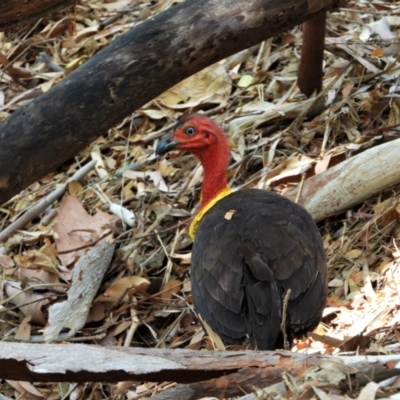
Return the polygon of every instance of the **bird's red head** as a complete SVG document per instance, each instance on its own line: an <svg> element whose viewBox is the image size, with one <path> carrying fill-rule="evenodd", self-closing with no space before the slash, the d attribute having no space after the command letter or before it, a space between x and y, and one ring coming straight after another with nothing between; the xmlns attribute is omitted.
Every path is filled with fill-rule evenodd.
<svg viewBox="0 0 400 400"><path fill-rule="evenodd" d="M192 114L179 120L171 132L159 141L156 151L157 155L162 154L174 149L186 150L195 155L203 163L214 157L214 149L218 148L220 153L219 157L227 158L229 155L229 150L226 136L220 127L207 117L199 114ZM225 154L220 154L222 150Z"/></svg>
<svg viewBox="0 0 400 400"><path fill-rule="evenodd" d="M172 131L160 140L156 149L156 154L160 155L176 149L181 150L185 150L195 155L200 161L204 169L204 176L202 189L201 210L222 192L227 190L227 184L226 175L229 158L229 145L225 134L221 128L208 117L198 114L192 114L179 120Z"/></svg>

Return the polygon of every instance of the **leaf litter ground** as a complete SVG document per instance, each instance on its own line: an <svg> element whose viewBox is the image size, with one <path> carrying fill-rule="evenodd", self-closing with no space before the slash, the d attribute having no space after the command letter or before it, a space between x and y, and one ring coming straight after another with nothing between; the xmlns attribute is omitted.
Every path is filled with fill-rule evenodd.
<svg viewBox="0 0 400 400"><path fill-rule="evenodd" d="M367 3L349 2L347 7L329 14L324 67L324 91L320 97L307 100L300 94L295 83L302 32L297 28L211 66L170 89L107 132L73 160L34 184L2 206L0 224L2 230L30 210L34 204L66 183L68 195L62 196L11 236L0 250L2 289L0 300L0 333L4 340L42 342L46 339L111 345L198 349L211 349L222 346L211 333L205 333L193 311L189 275L191 242L187 235L188 225L199 199L202 170L191 155L175 153L160 159L154 157L155 144L180 116L195 111L207 114L223 126L228 135L231 147L230 184L234 187L263 187L279 192L299 184L305 175L317 174L367 149L397 138L400 121L398 39L400 2L372 1ZM352 351L361 354L388 354L399 351L400 257L400 186L387 189L353 208L319 223L329 265L329 299L322 323L310 337L295 344L293 351L333 354ZM0 61L2 65L0 93L0 118L5 118L25 103L45 92L116 37L151 16L173 5L176 1L110 1L79 1L74 9L45 17L32 26L0 34ZM149 397L170 387L173 383L69 384L49 384L8 381L0 383L0 392L9 398L52 399L120 398L131 399ZM116 243L112 261L98 287L85 288L93 294L84 320L63 327L51 311L63 302L72 312L73 296L69 291L78 260L103 241ZM300 398L375 398L376 387L365 393L348 392L345 397L334 389L316 385L311 397L304 388L296 392L287 382L291 395ZM67 180L91 159L98 163L81 181ZM400 381L396 380L383 396L396 392Z"/></svg>

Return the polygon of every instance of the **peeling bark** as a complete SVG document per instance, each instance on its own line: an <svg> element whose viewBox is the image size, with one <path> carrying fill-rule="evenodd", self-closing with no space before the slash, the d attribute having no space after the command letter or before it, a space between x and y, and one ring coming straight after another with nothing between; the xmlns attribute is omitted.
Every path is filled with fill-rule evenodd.
<svg viewBox="0 0 400 400"><path fill-rule="evenodd" d="M318 379L317 371L321 371L322 380L326 380L326 371L334 369L343 373L343 380L340 374L336 374L337 383L344 391L348 389L349 380L351 376L353 387L361 387L372 380L378 382L398 375L400 370L387 365L399 362L399 355L369 356L345 356L339 357L310 355L285 351L201 351L115 347L106 347L77 344L30 344L7 342L2 341L0 345L0 379L5 379L40 382L91 382L150 381L158 382L170 381L182 384L153 397L160 400L177 399L193 400L206 396L231 397L248 393L282 382L282 375L286 373L296 377L302 376L306 370L318 366L313 376Z"/></svg>
<svg viewBox="0 0 400 400"><path fill-rule="evenodd" d="M306 355L282 351L244 351L240 352L228 351L221 352L217 351L204 352L200 351L114 347L109 348L91 345L71 344L29 344L0 342L0 379L51 382L87 382L92 381L103 382L136 381L172 381L180 383L190 383L199 382L194 388L194 392L210 393L223 392L227 397L242 393L238 386L251 391L253 386L264 387L280 381L283 373L289 373L295 376L303 373L305 369L318 364L324 357Z"/></svg>

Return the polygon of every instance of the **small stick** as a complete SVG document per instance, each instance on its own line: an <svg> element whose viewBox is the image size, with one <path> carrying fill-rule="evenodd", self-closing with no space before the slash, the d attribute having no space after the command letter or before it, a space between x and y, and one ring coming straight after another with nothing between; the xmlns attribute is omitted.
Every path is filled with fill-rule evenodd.
<svg viewBox="0 0 400 400"><path fill-rule="evenodd" d="M285 350L289 350L289 343L287 337L286 327L287 307L288 303L291 293L291 289L289 288L286 293L284 300L282 314L281 330L282 330L284 341L284 348Z"/></svg>
<svg viewBox="0 0 400 400"><path fill-rule="evenodd" d="M131 306L131 316L132 322L129 330L125 338L124 345L124 347L130 347L134 335L141 322L138 317L138 311L135 304L130 304Z"/></svg>
<svg viewBox="0 0 400 400"><path fill-rule="evenodd" d="M110 230L106 230L106 232L96 239L91 242L81 246L65 250L61 251L58 251L57 255L63 254L67 254L73 252L79 251L93 246L106 237L111 234Z"/></svg>
<svg viewBox="0 0 400 400"><path fill-rule="evenodd" d="M23 293L27 292L34 289L39 288L57 287L70 288L70 284L58 283L38 283L40 284L36 284L29 286L25 287L24 289L20 289L20 291L13 294L0 302L0 306L1 306L15 298ZM22 305L23 306L31 303L27 303ZM20 288L15 288L18 289Z"/></svg>
<svg viewBox="0 0 400 400"><path fill-rule="evenodd" d="M303 172L302 176L298 191L296 197L295 201L293 202L298 203L301 195L302 190L304 185L306 174L304 173Z"/></svg>
<svg viewBox="0 0 400 400"><path fill-rule="evenodd" d="M84 176L94 168L96 161L91 161L83 167L76 172L65 184L55 190L47 196L42 199L32 206L28 211L2 231L0 233L0 243L6 241L9 236L17 230L22 228L34 219L50 205L64 194L67 189L68 183L72 181L77 181L81 180Z"/></svg>
<svg viewBox="0 0 400 400"><path fill-rule="evenodd" d="M170 277L173 264L173 263L164 243L158 233L157 232L157 237L161 245L164 252L168 259L168 261L167 265L165 269L165 273L163 279L163 285L164 285L168 282ZM171 252L172 253L174 253L179 236L178 234L179 230L177 229L176 231L175 238L172 245Z"/></svg>
<svg viewBox="0 0 400 400"><path fill-rule="evenodd" d="M49 57L45 52L41 52L36 57L37 60L44 63L47 67L53 71L58 72L63 72L66 70L60 66Z"/></svg>
<svg viewBox="0 0 400 400"><path fill-rule="evenodd" d="M260 46L255 63L254 71L255 73L258 69L258 64L259 64L264 52L265 46L266 41L263 41Z"/></svg>
<svg viewBox="0 0 400 400"><path fill-rule="evenodd" d="M174 197L172 203L178 201L187 188L192 179L195 174L195 173L197 170L197 168L194 168L189 174L189 175L187 178L181 186L181 187L177 193Z"/></svg>
<svg viewBox="0 0 400 400"><path fill-rule="evenodd" d="M174 122L169 125L165 126L161 129L159 131L153 132L140 140L146 144L153 141L154 140L159 138L166 132L170 130L175 126L176 122Z"/></svg>

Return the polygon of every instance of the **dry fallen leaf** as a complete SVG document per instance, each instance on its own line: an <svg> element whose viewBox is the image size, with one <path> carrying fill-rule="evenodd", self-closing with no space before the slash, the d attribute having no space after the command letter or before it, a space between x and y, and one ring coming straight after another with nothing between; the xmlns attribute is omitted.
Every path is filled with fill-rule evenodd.
<svg viewBox="0 0 400 400"><path fill-rule="evenodd" d="M15 340L29 341L31 336L31 327L30 322L32 317L29 315L24 318L21 323L15 335Z"/></svg>
<svg viewBox="0 0 400 400"><path fill-rule="evenodd" d="M274 182L281 180L285 178L300 175L305 172L309 170L316 162L313 158L307 156L301 155L295 155L286 160L282 164L275 168L267 174L264 178L266 180L267 186Z"/></svg>
<svg viewBox="0 0 400 400"><path fill-rule="evenodd" d="M378 383L373 382L369 382L361 391L358 397L357 396L357 400L375 400L376 398L376 394L380 387Z"/></svg>
<svg viewBox="0 0 400 400"><path fill-rule="evenodd" d="M181 290L182 286L182 282L178 280L170 280L162 287L161 291L160 298L165 301L171 300L173 298L173 294L176 294Z"/></svg>
<svg viewBox="0 0 400 400"><path fill-rule="evenodd" d="M70 251L68 253L57 255L65 266L69 265L76 261L79 256L86 253L97 240L109 230L109 227L115 224L118 218L114 216L101 211L97 210L96 214L92 216L87 213L79 201L74 196L68 195L63 198L62 203L58 212L55 228L56 236L55 241L58 252Z"/></svg>
<svg viewBox="0 0 400 400"><path fill-rule="evenodd" d="M77 198L82 199L84 190L80 182L74 181L70 181L67 186L68 193L73 196Z"/></svg>
<svg viewBox="0 0 400 400"><path fill-rule="evenodd" d="M40 399L46 397L39 390L34 387L31 383L23 381L18 381L8 380L6 381L20 393L20 394L19 398L30 399Z"/></svg>
<svg viewBox="0 0 400 400"><path fill-rule="evenodd" d="M220 338L211 328L207 323L201 316L199 313L199 318L207 333L207 334L212 341L215 348L216 349L222 351L226 350L225 349L225 346L221 339Z"/></svg>
<svg viewBox="0 0 400 400"><path fill-rule="evenodd" d="M184 80L170 89L166 92L159 96L157 100L161 103L170 108L177 109L184 109L196 106L203 103L225 103L228 99L231 92L231 82L228 74L224 67L218 64L215 64L208 67L194 75Z"/></svg>
<svg viewBox="0 0 400 400"><path fill-rule="evenodd" d="M87 323L92 322L98 322L104 319L106 315L104 306L102 303L98 303L94 302L90 310L86 321Z"/></svg>
<svg viewBox="0 0 400 400"><path fill-rule="evenodd" d="M10 256L6 255L0 255L0 266L4 268L12 268L14 266L14 262L12 258Z"/></svg>
<svg viewBox="0 0 400 400"><path fill-rule="evenodd" d="M346 256L352 259L355 259L361 256L363 252L362 250L358 249L352 249L346 253Z"/></svg>
<svg viewBox="0 0 400 400"><path fill-rule="evenodd" d="M127 171L123 174L125 178L134 179L140 179L144 180L148 178L153 181L155 187L157 187L160 191L164 192L168 192L169 190L162 176L161 175L160 171L144 171L146 172L138 171Z"/></svg>
<svg viewBox="0 0 400 400"><path fill-rule="evenodd" d="M94 302L109 303L113 304L119 301L127 301L128 297L127 296L128 290L131 296L133 292L129 289L134 289L138 288L144 290L146 290L150 283L147 279L137 276L127 276L116 281L109 286L104 293L96 298Z"/></svg>
<svg viewBox="0 0 400 400"><path fill-rule="evenodd" d="M47 322L42 311L41 312L41 307L49 303L49 300L45 294L41 294L35 293L30 290L26 291L22 291L20 282L11 282L9 281L4 284L4 291L7 297L12 297L11 302L18 307L25 316L30 316L33 323L35 323L43 326Z"/></svg>
<svg viewBox="0 0 400 400"><path fill-rule="evenodd" d="M57 257L57 251L48 239L46 237L45 243L41 248L37 250L33 249L32 250L28 250L22 254L19 254L14 257L15 264L21 268L32 269L40 269L50 271L54 271L59 264Z"/></svg>

